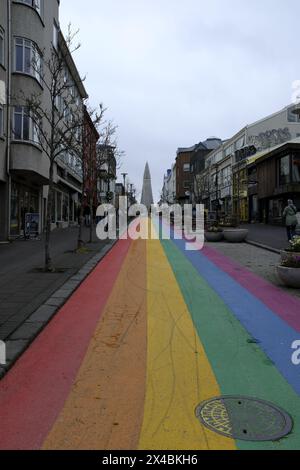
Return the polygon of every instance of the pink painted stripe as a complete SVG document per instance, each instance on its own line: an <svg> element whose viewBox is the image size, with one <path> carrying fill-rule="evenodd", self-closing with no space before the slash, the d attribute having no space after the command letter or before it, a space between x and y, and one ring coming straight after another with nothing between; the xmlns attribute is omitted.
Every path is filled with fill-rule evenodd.
<svg viewBox="0 0 300 470"><path fill-rule="evenodd" d="M224 272L225 272L237 282L257 298L294 329L300 332L300 300L286 293L277 287L253 273L224 255L209 247L205 246L202 252L205 256Z"/></svg>
<svg viewBox="0 0 300 470"><path fill-rule="evenodd" d="M0 449L7 450L34 450L39 449L53 426L67 398L87 350L91 338L103 311L122 265L130 247L131 241L127 240L118 242L78 289L45 329L32 344L8 374L0 383Z"/></svg>

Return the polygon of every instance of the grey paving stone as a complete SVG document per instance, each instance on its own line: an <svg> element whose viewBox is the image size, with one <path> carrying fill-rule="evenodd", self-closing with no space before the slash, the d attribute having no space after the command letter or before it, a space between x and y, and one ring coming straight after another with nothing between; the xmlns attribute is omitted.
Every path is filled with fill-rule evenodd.
<svg viewBox="0 0 300 470"><path fill-rule="evenodd" d="M80 282L87 276L83 275L75 275L77 276L73 276L70 280L72 281L76 281Z"/></svg>
<svg viewBox="0 0 300 470"><path fill-rule="evenodd" d="M6 370L4 367L0 366L0 380L5 376L7 371Z"/></svg>
<svg viewBox="0 0 300 470"><path fill-rule="evenodd" d="M77 281L68 281L68 282L64 284L63 289L64 290L73 290L77 288L79 284L79 282Z"/></svg>
<svg viewBox="0 0 300 470"><path fill-rule="evenodd" d="M53 298L57 298L68 299L73 292L73 289L67 289L69 290L63 289L61 289L57 291L52 295Z"/></svg>
<svg viewBox="0 0 300 470"><path fill-rule="evenodd" d="M10 338L10 340L14 341L19 340L30 340L34 339L37 335L43 328L45 324L46 323L32 322L26 322L19 328L13 334Z"/></svg>
<svg viewBox="0 0 300 470"><path fill-rule="evenodd" d="M38 322L45 323L49 321L57 311L57 307L44 305L45 306L41 306L33 315L32 314L28 320L28 322Z"/></svg>
<svg viewBox="0 0 300 470"><path fill-rule="evenodd" d="M57 298L53 297L49 299L48 300L48 301L44 304L48 306L59 307L63 306L66 300L65 298Z"/></svg>
<svg viewBox="0 0 300 470"><path fill-rule="evenodd" d="M27 349L29 342L26 340L18 340L14 341L8 341L6 342L7 362L9 364L15 362L22 353Z"/></svg>

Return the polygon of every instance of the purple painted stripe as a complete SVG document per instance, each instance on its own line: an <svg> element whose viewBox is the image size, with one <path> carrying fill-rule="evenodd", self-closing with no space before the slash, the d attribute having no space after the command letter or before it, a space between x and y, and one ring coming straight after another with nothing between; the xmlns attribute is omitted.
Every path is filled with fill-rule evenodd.
<svg viewBox="0 0 300 470"><path fill-rule="evenodd" d="M277 287L248 270L224 255L211 248L205 246L202 252L207 258L223 271L229 275L237 282L262 302L284 321L288 323L291 327L300 332L300 300L286 293Z"/></svg>

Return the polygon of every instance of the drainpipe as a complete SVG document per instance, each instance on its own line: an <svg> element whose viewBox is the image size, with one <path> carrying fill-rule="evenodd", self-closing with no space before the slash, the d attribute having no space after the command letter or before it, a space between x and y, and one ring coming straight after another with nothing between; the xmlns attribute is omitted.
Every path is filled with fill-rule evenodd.
<svg viewBox="0 0 300 470"><path fill-rule="evenodd" d="M7 69L8 73L7 80L6 101L7 105L6 121L7 137L7 156L6 167L8 183L7 186L7 219L8 223L7 232L7 238L11 237L10 236L11 216L11 184L10 165L11 143L11 55L12 57L11 50L11 0L7 0L7 59Z"/></svg>

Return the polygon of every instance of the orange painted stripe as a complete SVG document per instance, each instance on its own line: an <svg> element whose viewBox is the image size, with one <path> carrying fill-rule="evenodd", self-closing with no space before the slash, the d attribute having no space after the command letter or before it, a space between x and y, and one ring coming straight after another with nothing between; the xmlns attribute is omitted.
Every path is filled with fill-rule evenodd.
<svg viewBox="0 0 300 470"><path fill-rule="evenodd" d="M137 448L143 417L146 377L147 322L146 317L146 242L139 240L132 244L95 332L71 392L59 417L43 445L43 449L124 450Z"/></svg>

